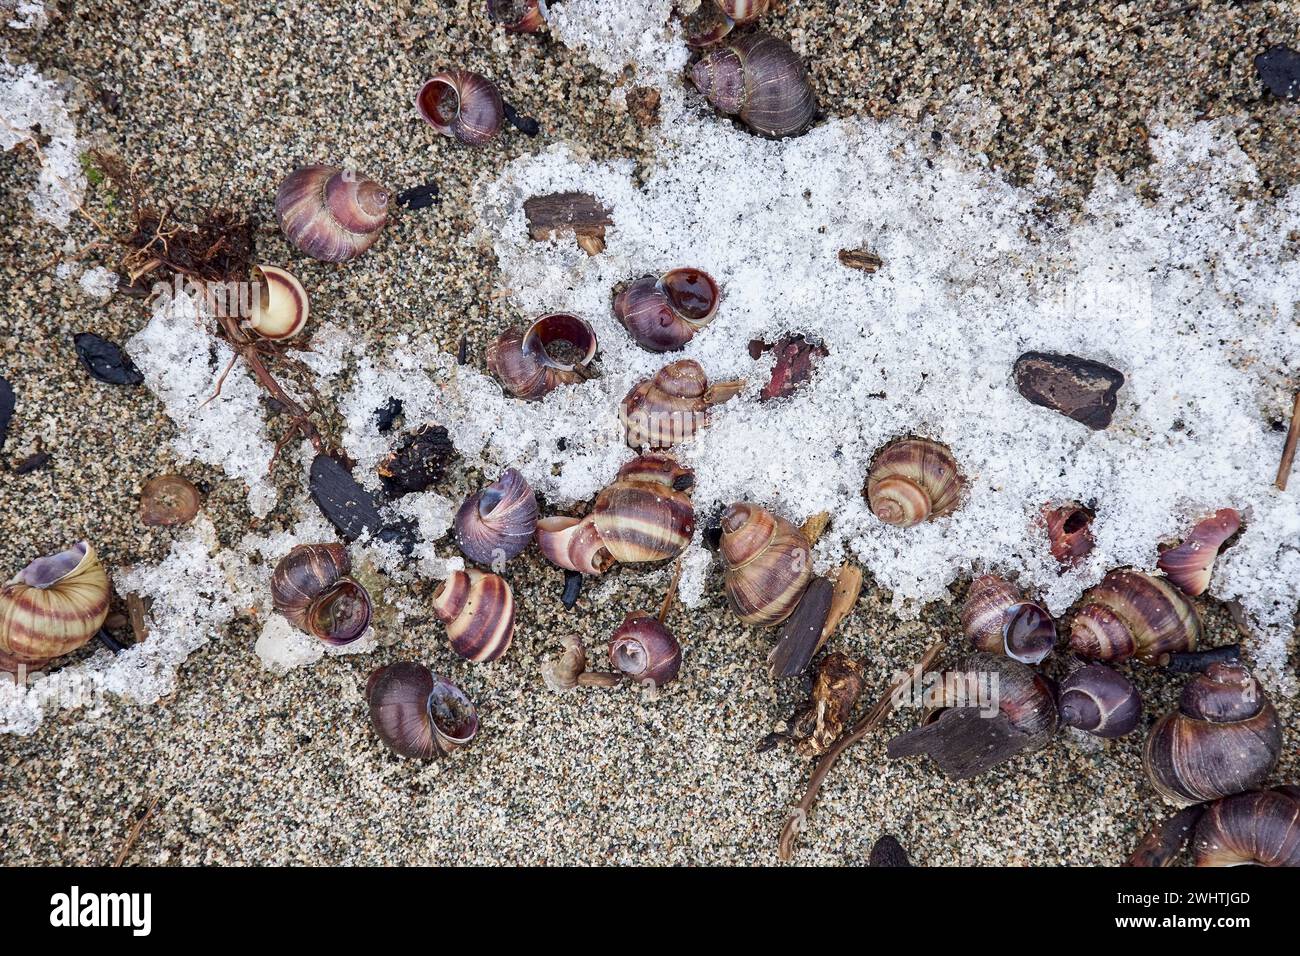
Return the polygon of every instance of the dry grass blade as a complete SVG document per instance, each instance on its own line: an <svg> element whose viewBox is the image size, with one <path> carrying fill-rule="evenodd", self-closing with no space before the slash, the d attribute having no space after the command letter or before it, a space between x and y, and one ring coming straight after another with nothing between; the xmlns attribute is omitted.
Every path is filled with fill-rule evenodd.
<svg viewBox="0 0 1300 956"><path fill-rule="evenodd" d="M129 855L155 810L160 798L155 796L149 804L144 813L132 828L114 860L112 867L121 867Z"/></svg>

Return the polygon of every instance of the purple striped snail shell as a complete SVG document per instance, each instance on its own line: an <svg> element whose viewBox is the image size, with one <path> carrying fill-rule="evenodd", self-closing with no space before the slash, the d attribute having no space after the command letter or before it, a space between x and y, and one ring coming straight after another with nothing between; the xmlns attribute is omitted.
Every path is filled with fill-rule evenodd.
<svg viewBox="0 0 1300 956"><path fill-rule="evenodd" d="M1282 786L1269 790L1239 794L1217 800L1208 807L1197 822L1192 842L1194 859L1197 867L1216 867L1246 865L1258 865L1274 867L1300 867L1300 787Z"/></svg>
<svg viewBox="0 0 1300 956"><path fill-rule="evenodd" d="M677 268L658 277L647 276L635 281L616 295L613 301L614 314L636 342L645 349L655 352L675 351L684 347L697 332L709 324L715 316L721 296L717 284L709 274L694 268Z"/></svg>
<svg viewBox="0 0 1300 956"><path fill-rule="evenodd" d="M416 662L400 661L373 671L367 682L366 697L373 726L386 747L404 758L428 760L439 758L469 744L478 733L479 719L475 706L458 686Z"/></svg>
<svg viewBox="0 0 1300 956"><path fill-rule="evenodd" d="M1173 583L1188 595L1197 596L1205 592L1209 585L1214 563L1225 542L1241 529L1240 514L1234 508L1220 509L1212 516L1197 523L1182 544L1162 552L1156 564Z"/></svg>
<svg viewBox="0 0 1300 956"><path fill-rule="evenodd" d="M624 621L611 637L608 656L614 669L639 682L649 682L656 686L664 686L678 677L682 658L681 646L675 637L654 614L644 611L635 611L626 615Z"/></svg>
<svg viewBox="0 0 1300 956"><path fill-rule="evenodd" d="M88 643L99 631L108 615L110 596L108 577L93 547L85 540L63 551L35 559L0 589L0 663L34 667L72 652Z"/></svg>
<svg viewBox="0 0 1300 956"><path fill-rule="evenodd" d="M337 543L297 545L279 561L271 577L270 590L274 607L294 626L328 644L336 646L347 645L359 639L369 627L372 614L371 598L365 588L347 575L351 568L349 556L345 548Z"/></svg>
<svg viewBox="0 0 1300 956"><path fill-rule="evenodd" d="M584 574L599 575L613 565L614 559L600 538L591 515L581 518L566 516L553 516L539 519L536 529L536 538L539 548L546 559L558 567Z"/></svg>
<svg viewBox="0 0 1300 956"><path fill-rule="evenodd" d="M869 469L865 493L872 512L884 523L904 528L953 513L959 505L964 483L953 455L944 445L927 439L905 438L890 443L877 453Z"/></svg>
<svg viewBox="0 0 1300 956"><path fill-rule="evenodd" d="M812 578L810 546L802 532L789 521L753 504L735 503L728 507L723 516L719 550L724 562L724 589L732 610L743 623L772 626L784 621L794 610Z"/></svg>
<svg viewBox="0 0 1300 956"><path fill-rule="evenodd" d="M363 253L374 243L387 220L388 192L376 182L358 174L331 166L313 165L294 170L279 187L275 202L275 215L285 236L298 250L313 258L329 262L346 262Z"/></svg>
<svg viewBox="0 0 1300 956"><path fill-rule="evenodd" d="M653 376L635 385L620 403L620 420L623 425L626 443L633 448L664 449L693 438L709 421L711 408L727 401L743 389L745 381L737 380L717 383L711 386L702 367L695 360L684 359L666 365Z"/></svg>
<svg viewBox="0 0 1300 956"><path fill-rule="evenodd" d="M538 32L545 26L548 13L545 0L487 0L486 4L488 17L491 22L501 24L507 32L518 33L527 33Z"/></svg>
<svg viewBox="0 0 1300 956"><path fill-rule="evenodd" d="M1058 706L1061 723L1103 738L1114 738L1126 735L1134 730L1141 718L1143 706L1140 694L1129 680L1116 671L1102 664L1089 664L1077 668L1061 681L1058 691Z"/></svg>
<svg viewBox="0 0 1300 956"><path fill-rule="evenodd" d="M433 609L446 628L451 647L459 656L474 662L483 663L495 660L507 651L512 640L514 625L514 604L512 592L507 582L498 575L473 569L455 571L440 585L433 599Z"/></svg>
<svg viewBox="0 0 1300 956"><path fill-rule="evenodd" d="M559 385L581 382L590 377L587 368L597 352L596 336L590 325L576 316L565 313L553 313L540 318L522 333L515 327L501 334L488 349L487 358L489 367L506 389L517 397L530 400L540 399ZM552 355L550 349L562 342L570 345L576 354L574 362L565 362Z"/></svg>
<svg viewBox="0 0 1300 956"><path fill-rule="evenodd" d="M992 575L983 575L973 581L961 611L963 632L977 650L1005 655L1024 664L1038 664L1052 652L1056 637L1055 626L1050 614L1038 604L1026 600L1018 588L1002 578Z"/></svg>
<svg viewBox="0 0 1300 956"><path fill-rule="evenodd" d="M1194 651L1202 635L1202 625L1194 607L1183 594L1166 579L1134 570L1123 569L1109 572L1101 582L1086 592L1071 626L1070 649L1082 658L1106 661L1121 661L1134 657L1148 663L1161 663L1170 654Z"/></svg>
<svg viewBox="0 0 1300 956"><path fill-rule="evenodd" d="M477 563L491 565L513 559L525 550L532 538L538 519L538 505L532 488L516 469L511 468L503 472L500 478L466 499L453 520L457 543L464 556Z"/></svg>
<svg viewBox="0 0 1300 956"><path fill-rule="evenodd" d="M810 126L816 116L816 100L803 62L786 42L762 31L728 39L723 45L706 53L691 69L691 82L720 113L737 116L752 130L767 137L779 138L800 133Z"/></svg>
<svg viewBox="0 0 1300 956"><path fill-rule="evenodd" d="M415 105L420 117L441 134L472 146L484 146L500 132L504 117L504 104L497 86L480 74L465 70L449 70L437 74L426 82L416 95Z"/></svg>

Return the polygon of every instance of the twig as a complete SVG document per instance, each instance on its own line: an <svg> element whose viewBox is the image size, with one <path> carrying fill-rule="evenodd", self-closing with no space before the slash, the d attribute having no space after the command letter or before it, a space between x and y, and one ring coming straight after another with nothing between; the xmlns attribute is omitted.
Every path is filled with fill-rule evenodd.
<svg viewBox="0 0 1300 956"><path fill-rule="evenodd" d="M805 822L824 780L843 752L887 719L894 709L894 697L898 690L913 680L917 668L923 674L929 671L945 646L942 640L931 645L924 653L915 667L892 684L868 713L847 733L838 740L818 762L810 778L805 792L794 811L789 815L779 838L778 855L784 861L789 861L793 855L795 841Z"/></svg>
<svg viewBox="0 0 1300 956"><path fill-rule="evenodd" d="M1275 483L1278 490L1282 491L1286 490L1296 454L1298 440L1300 440L1300 391L1296 391L1293 408L1285 444Z"/></svg>
<svg viewBox="0 0 1300 956"><path fill-rule="evenodd" d="M675 564L673 575L658 614L658 619L661 624L665 622L674 601L682 570L682 557L679 556Z"/></svg>
<svg viewBox="0 0 1300 956"><path fill-rule="evenodd" d="M145 826L151 817L159 801L159 797L155 796L152 800L139 820L135 823L126 840L118 852L112 865L114 867L121 867L135 844L138 840Z"/></svg>

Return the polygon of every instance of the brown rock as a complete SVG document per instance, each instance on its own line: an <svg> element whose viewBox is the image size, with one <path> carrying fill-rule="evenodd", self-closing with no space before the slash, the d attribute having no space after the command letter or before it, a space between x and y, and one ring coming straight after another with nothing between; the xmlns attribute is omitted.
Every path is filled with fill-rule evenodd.
<svg viewBox="0 0 1300 956"><path fill-rule="evenodd" d="M1116 405L1116 394L1125 381L1122 373L1104 364L1075 356L1035 352L1026 352L1015 362L1014 375L1018 391L1030 402L1056 411L1094 430L1104 429L1110 424Z"/></svg>

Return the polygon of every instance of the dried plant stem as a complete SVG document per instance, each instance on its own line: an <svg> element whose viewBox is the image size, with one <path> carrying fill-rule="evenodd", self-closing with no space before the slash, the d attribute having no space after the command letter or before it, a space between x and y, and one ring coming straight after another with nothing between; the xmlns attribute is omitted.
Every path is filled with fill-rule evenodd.
<svg viewBox="0 0 1300 956"><path fill-rule="evenodd" d="M682 557L679 556L675 564L673 575L658 614L659 623L664 623L671 610L676 594L682 571Z"/></svg>
<svg viewBox="0 0 1300 956"><path fill-rule="evenodd" d="M809 780L805 793L787 819L779 839L778 850L779 858L786 862L792 858L796 839L826 777L843 752L887 719L894 709L894 696L901 688L913 680L917 668L923 674L930 671L945 645L941 640L928 648L913 669L894 682L867 714L833 745L818 762Z"/></svg>
<svg viewBox="0 0 1300 956"><path fill-rule="evenodd" d="M1300 441L1300 391L1297 391L1295 397L1286 440L1278 472L1275 481L1275 485L1280 492L1286 490L1296 455L1298 441Z"/></svg>
<svg viewBox="0 0 1300 956"><path fill-rule="evenodd" d="M113 867L121 867L140 836L145 826L153 814L160 798L155 796L150 803L141 817L132 828L114 860Z"/></svg>

